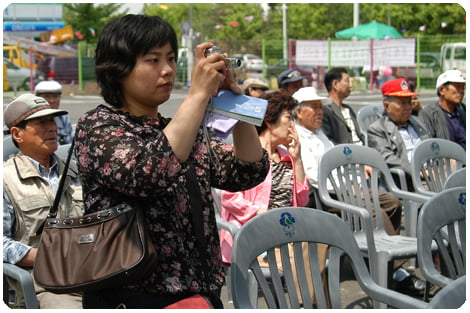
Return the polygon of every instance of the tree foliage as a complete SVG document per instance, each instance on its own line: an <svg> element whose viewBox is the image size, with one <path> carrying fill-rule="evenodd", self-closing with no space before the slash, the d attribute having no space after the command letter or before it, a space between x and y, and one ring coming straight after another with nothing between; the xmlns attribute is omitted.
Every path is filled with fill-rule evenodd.
<svg viewBox="0 0 470 313"><path fill-rule="evenodd" d="M118 13L122 5L113 3L107 4L79 3L63 3L63 18L66 25L72 25L75 32L79 32L83 36L83 40L89 43L97 42L98 33L99 34L106 23L118 17L126 14L127 10Z"/></svg>
<svg viewBox="0 0 470 313"><path fill-rule="evenodd" d="M180 39L188 35L183 26L192 25L194 39L204 41L278 39L283 39L283 12L281 3L270 3L267 10L258 3L169 3L167 4L145 4L142 12L147 15L160 16L168 21L175 29ZM428 35L465 34L466 30L465 11L461 5L453 3L364 3L360 7L360 23L367 23L375 20L386 24L390 23L406 37L415 36L419 34ZM353 26L353 3L286 3L287 38L292 39L321 39L334 38L336 32ZM94 42L106 22L125 13L117 13L122 4L102 4L81 3L77 4L64 4L64 21L72 26L84 36L85 41ZM96 36L94 38L89 28L94 28ZM424 24L425 30L419 30Z"/></svg>

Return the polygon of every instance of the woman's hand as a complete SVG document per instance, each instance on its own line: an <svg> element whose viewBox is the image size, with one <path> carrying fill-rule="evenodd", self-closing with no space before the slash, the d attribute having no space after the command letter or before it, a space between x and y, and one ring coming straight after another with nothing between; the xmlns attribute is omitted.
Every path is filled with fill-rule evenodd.
<svg viewBox="0 0 470 313"><path fill-rule="evenodd" d="M288 132L288 141L290 142L288 146L288 150L293 159L297 161L299 159L301 159L301 152L300 154L301 149L300 140L299 142L298 134L294 125L292 122L290 127L289 125Z"/></svg>
<svg viewBox="0 0 470 313"><path fill-rule="evenodd" d="M215 94L226 77L225 70L226 72L226 65L223 56L218 53L214 53L206 57L205 55L205 51L213 46L213 43L206 42L198 45L195 50L195 60L192 72L190 93L193 92L197 93L202 92L209 97L211 95Z"/></svg>
<svg viewBox="0 0 470 313"><path fill-rule="evenodd" d="M294 122L289 127L289 133L288 137L290 141L288 148L289 153L294 160L295 172L297 181L302 182L305 180L305 173L301 156L301 146Z"/></svg>

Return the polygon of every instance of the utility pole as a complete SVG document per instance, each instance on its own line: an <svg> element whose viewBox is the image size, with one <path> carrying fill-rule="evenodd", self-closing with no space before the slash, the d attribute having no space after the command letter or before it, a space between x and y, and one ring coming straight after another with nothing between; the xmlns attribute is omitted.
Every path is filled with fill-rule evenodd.
<svg viewBox="0 0 470 313"><path fill-rule="evenodd" d="M288 54L287 35L287 19L286 14L287 6L284 2L282 5L283 24L283 59L286 60L288 59Z"/></svg>
<svg viewBox="0 0 470 313"><path fill-rule="evenodd" d="M358 3L354 3L353 6L353 27L357 27L359 24L360 18L360 4Z"/></svg>

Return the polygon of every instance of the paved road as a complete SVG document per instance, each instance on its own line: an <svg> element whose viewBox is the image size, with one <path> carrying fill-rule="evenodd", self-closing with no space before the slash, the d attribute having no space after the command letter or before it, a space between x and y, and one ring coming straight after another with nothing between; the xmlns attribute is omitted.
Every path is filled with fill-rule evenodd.
<svg viewBox="0 0 470 313"><path fill-rule="evenodd" d="M68 111L73 124L76 123L80 116L97 105L104 102L99 95L75 95L73 96L63 95L61 102L61 108ZM351 105L356 112L360 107L368 105L382 105L382 96L378 91L374 92L357 92L355 91L344 101ZM172 117L187 94L187 89L176 89L170 98L166 103L162 104L159 110L162 116ZM425 106L436 101L437 97L433 89L420 92L420 101ZM3 92L3 103L6 104L12 100L14 96L13 92ZM322 95L326 95L324 91Z"/></svg>

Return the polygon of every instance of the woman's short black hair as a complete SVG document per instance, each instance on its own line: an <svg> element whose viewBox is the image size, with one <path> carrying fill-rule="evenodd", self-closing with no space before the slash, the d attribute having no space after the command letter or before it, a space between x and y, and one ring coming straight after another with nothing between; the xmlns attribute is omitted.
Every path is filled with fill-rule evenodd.
<svg viewBox="0 0 470 313"><path fill-rule="evenodd" d="M112 106L119 107L123 107L122 79L129 75L135 66L137 57L143 55L155 46L160 47L169 43L174 51L176 57L178 48L177 37L175 32L171 25L160 17L154 16L136 15L130 14L118 18L106 24L100 35L96 49L95 62L95 72L98 85L101 89L101 94L105 101Z"/></svg>

